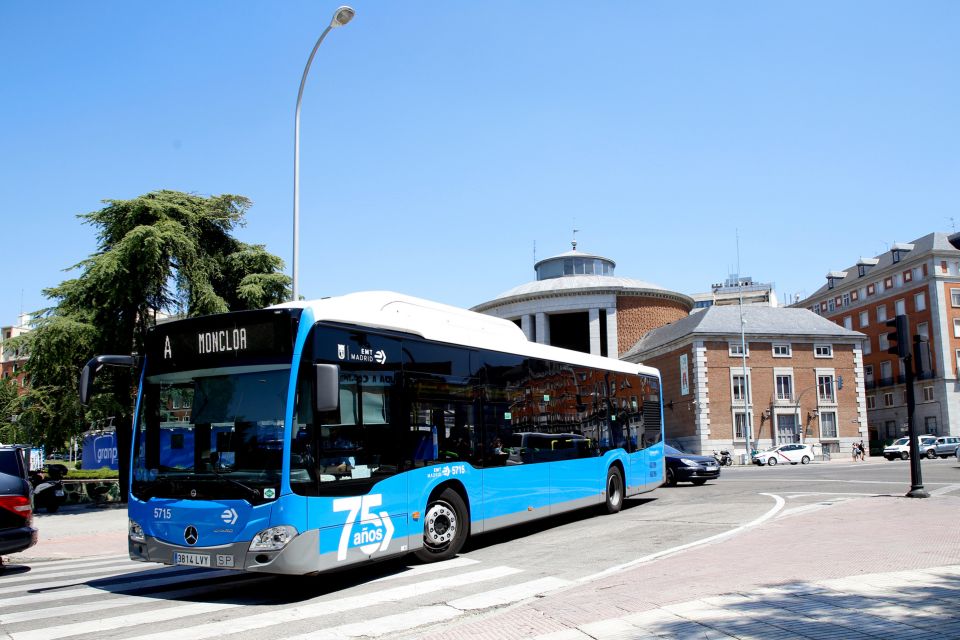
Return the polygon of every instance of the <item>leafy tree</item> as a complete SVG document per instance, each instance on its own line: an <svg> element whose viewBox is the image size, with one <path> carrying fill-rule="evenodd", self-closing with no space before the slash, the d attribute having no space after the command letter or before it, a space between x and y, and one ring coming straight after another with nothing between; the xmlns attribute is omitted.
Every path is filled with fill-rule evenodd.
<svg viewBox="0 0 960 640"><path fill-rule="evenodd" d="M97 228L98 251L72 268L81 274L43 292L57 304L38 313L33 331L20 337L30 356L26 366L31 379L31 390L21 401L24 414L33 424L42 425L42 440L49 446L60 447L66 439L83 431L86 423L113 417L122 451L130 430L136 381L131 370L106 368L98 386L106 392L95 396L85 411L76 400L79 370L92 355L142 353L147 329L155 324L158 313L190 316L262 307L288 299L289 278L281 273L283 262L260 245L245 244L230 234L244 223L251 201L238 195L201 196L166 190L149 193L130 200L106 200L104 208L78 217Z"/></svg>

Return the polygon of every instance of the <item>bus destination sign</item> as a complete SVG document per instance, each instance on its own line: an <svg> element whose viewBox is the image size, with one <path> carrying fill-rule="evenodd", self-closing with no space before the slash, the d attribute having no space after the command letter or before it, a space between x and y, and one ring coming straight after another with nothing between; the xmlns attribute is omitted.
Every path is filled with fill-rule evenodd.
<svg viewBox="0 0 960 640"><path fill-rule="evenodd" d="M209 316L162 324L152 329L148 338L147 352L151 373L248 364L290 362L299 314L297 310L241 312Z"/></svg>

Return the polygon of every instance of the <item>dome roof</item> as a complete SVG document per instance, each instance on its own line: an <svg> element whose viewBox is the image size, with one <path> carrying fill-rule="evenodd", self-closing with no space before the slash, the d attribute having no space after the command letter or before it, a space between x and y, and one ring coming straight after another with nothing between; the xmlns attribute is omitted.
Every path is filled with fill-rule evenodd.
<svg viewBox="0 0 960 640"><path fill-rule="evenodd" d="M686 295L671 291L658 285L643 281L624 277L589 275L575 275L532 281L515 287L499 295L495 299L473 307L472 310L482 312L486 310L520 300L547 296L607 291L612 293L633 294L650 294L654 296L674 299L692 308L694 304L693 299ZM578 257L585 255L577 252Z"/></svg>

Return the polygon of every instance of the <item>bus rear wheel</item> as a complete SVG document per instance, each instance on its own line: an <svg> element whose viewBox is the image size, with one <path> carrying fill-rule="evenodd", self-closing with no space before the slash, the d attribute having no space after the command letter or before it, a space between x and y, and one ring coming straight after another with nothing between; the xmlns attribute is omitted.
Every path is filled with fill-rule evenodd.
<svg viewBox="0 0 960 640"><path fill-rule="evenodd" d="M428 504L424 517L423 546L415 552L415 556L423 562L432 562L449 559L458 553L466 540L469 526L467 508L459 493L450 488L446 488Z"/></svg>
<svg viewBox="0 0 960 640"><path fill-rule="evenodd" d="M624 487L622 475L618 467L612 466L608 469L606 481L606 492L605 505L607 513L611 514L619 512L622 507L624 496Z"/></svg>

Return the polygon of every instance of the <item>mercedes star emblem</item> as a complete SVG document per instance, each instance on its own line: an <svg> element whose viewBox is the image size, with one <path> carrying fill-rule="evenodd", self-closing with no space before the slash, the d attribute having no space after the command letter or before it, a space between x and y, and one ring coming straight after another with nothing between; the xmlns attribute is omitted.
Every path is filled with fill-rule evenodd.
<svg viewBox="0 0 960 640"><path fill-rule="evenodd" d="M184 539L187 544L192 546L196 544L198 540L199 536L198 532L195 526L189 525L184 531Z"/></svg>

